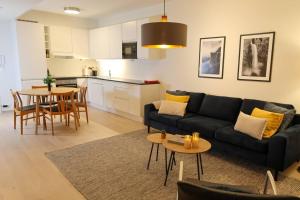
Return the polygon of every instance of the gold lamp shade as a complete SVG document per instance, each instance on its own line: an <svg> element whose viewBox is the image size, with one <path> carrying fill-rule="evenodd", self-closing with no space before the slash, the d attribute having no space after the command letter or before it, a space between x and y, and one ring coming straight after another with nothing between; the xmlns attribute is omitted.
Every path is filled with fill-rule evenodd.
<svg viewBox="0 0 300 200"><path fill-rule="evenodd" d="M148 48L179 48L186 47L187 41L187 26L186 24L171 22L161 21L163 22L155 22L151 23L143 24L141 28L142 40L142 46Z"/></svg>

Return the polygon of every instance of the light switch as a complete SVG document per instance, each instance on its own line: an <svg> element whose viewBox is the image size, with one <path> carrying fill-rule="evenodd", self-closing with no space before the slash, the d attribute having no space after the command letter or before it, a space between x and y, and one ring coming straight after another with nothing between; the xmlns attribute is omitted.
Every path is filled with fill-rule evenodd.
<svg viewBox="0 0 300 200"><path fill-rule="evenodd" d="M4 69L3 68L5 67L5 56L4 55L0 55L0 68Z"/></svg>

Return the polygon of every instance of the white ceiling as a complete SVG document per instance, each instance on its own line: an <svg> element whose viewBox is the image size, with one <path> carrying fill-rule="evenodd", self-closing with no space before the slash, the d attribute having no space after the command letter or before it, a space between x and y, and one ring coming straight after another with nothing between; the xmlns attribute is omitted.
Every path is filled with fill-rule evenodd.
<svg viewBox="0 0 300 200"><path fill-rule="evenodd" d="M26 11L30 9L35 5L41 2L43 0L0 0L0 20L4 20L13 19L19 16L25 12Z"/></svg>
<svg viewBox="0 0 300 200"><path fill-rule="evenodd" d="M73 6L77 7L81 9L81 13L75 17L91 18L96 19L101 17L120 12L124 12L144 7L151 6L163 3L163 0L44 0L37 5L33 7L33 9L61 14L64 14L62 9L66 6Z"/></svg>

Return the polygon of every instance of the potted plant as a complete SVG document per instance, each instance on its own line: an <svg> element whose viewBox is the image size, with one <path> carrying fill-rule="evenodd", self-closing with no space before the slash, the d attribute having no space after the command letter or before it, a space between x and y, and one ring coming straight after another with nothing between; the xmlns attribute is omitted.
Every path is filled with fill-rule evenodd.
<svg viewBox="0 0 300 200"><path fill-rule="evenodd" d="M54 77L53 79L49 72L48 70L47 73L47 77L43 79L45 85L46 83L48 87L48 91L51 91L51 84L55 82L55 81Z"/></svg>

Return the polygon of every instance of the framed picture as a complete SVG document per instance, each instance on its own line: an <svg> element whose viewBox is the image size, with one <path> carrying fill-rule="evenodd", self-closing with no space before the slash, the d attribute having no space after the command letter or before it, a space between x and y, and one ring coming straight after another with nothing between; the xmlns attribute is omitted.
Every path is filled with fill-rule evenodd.
<svg viewBox="0 0 300 200"><path fill-rule="evenodd" d="M223 37L218 37L200 38L199 53L198 77L209 78L217 78L222 79L223 77L224 55L225 49L225 40L226 40L225 36L221 36Z"/></svg>
<svg viewBox="0 0 300 200"><path fill-rule="evenodd" d="M266 33L248 34L240 36L239 64L238 69L238 74L237 79L239 80L258 81L271 82L272 63L273 51L275 35L275 32L268 32Z"/></svg>

